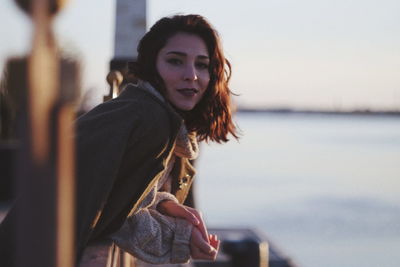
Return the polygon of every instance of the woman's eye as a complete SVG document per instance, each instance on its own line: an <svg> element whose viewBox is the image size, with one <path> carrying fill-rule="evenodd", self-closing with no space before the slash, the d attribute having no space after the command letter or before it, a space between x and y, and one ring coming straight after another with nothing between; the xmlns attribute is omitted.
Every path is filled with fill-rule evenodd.
<svg viewBox="0 0 400 267"><path fill-rule="evenodd" d="M167 62L173 65L181 65L182 63L183 62L179 59L173 58L169 59L168 58Z"/></svg>
<svg viewBox="0 0 400 267"><path fill-rule="evenodd" d="M200 69L208 69L209 68L209 64L201 62L197 63L196 66Z"/></svg>

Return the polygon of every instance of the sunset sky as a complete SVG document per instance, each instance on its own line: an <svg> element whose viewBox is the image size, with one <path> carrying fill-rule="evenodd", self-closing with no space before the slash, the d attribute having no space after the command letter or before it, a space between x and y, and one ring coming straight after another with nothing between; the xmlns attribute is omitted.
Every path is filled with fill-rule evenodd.
<svg viewBox="0 0 400 267"><path fill-rule="evenodd" d="M281 107L323 109L400 109L400 1L396 0L250 0L246 1L212 0L148 0L148 27L161 17L178 13L197 13L206 17L217 29L222 37L226 55L233 65L233 76L231 86L234 92L241 95L235 101L241 105L263 107ZM85 90L91 89L98 93L98 102L107 87L105 80L109 61L113 56L115 2L108 0L72 0L56 20L56 29L59 42L65 52L81 60L83 67L83 86ZM30 39L29 20L17 9L12 0L4 0L0 8L1 25L0 54L1 70L7 57L11 55L22 55L28 50Z"/></svg>

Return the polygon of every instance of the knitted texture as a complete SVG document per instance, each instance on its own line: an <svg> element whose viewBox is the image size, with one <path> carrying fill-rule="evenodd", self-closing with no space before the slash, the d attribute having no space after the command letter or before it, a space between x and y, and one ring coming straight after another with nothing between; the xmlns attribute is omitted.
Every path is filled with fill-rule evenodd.
<svg viewBox="0 0 400 267"><path fill-rule="evenodd" d="M185 263L189 261L190 257L190 251L189 244L191 232L193 227L191 223L181 219L168 217L161 214L155 210L151 209L141 209L138 213L133 216L129 217L122 227L115 233L111 237L118 246L127 252L146 262L154 264L177 263Z"/></svg>

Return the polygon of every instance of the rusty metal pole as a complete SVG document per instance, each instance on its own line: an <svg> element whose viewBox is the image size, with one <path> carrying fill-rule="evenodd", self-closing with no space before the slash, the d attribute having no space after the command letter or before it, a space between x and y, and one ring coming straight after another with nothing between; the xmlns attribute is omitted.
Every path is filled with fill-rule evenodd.
<svg viewBox="0 0 400 267"><path fill-rule="evenodd" d="M120 92L120 86L123 80L123 76L120 71L113 70L112 72L111 70L107 76L107 81L110 87L109 92L109 94L104 96L103 98L103 102L109 101L110 100L118 96Z"/></svg>

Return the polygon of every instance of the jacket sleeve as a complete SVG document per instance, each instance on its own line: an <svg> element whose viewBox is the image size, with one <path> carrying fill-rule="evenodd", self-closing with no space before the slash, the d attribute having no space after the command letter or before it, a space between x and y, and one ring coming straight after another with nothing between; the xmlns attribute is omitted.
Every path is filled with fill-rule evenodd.
<svg viewBox="0 0 400 267"><path fill-rule="evenodd" d="M124 250L138 258L146 262L154 264L179 263L186 263L190 258L190 251L189 246L190 238L193 226L184 219L174 218L163 215L153 208L142 208L136 213L128 218L120 229L110 236L116 244Z"/></svg>

